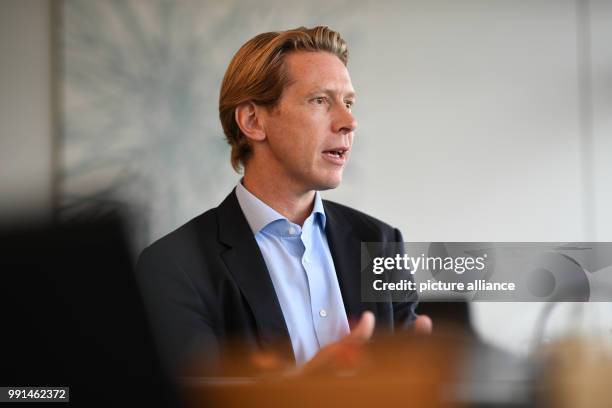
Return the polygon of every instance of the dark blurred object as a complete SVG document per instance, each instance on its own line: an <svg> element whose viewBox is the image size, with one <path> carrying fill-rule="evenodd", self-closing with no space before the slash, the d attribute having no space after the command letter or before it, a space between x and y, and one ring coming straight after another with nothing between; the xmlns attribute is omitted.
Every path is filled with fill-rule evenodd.
<svg viewBox="0 0 612 408"><path fill-rule="evenodd" d="M164 377L152 338L141 299L133 273L132 264L119 216L107 215L102 219L64 223L55 225L31 226L1 231L0 236L2 282L0 289L0 320L2 324L2 346L0 350L0 386L70 386L70 406L176 406L175 394L170 382Z"/></svg>
<svg viewBox="0 0 612 408"><path fill-rule="evenodd" d="M452 302L419 302L416 313L429 316L433 322L434 336L438 337L437 333L442 332L442 336L454 336L457 340L457 345L462 344L462 359L457 369L461 371L453 385L448 384L448 395L451 401L459 402L472 407L529 407L535 405L534 381L537 367L533 362L515 356L486 344L481 340L472 325L469 304L462 301Z"/></svg>
<svg viewBox="0 0 612 408"><path fill-rule="evenodd" d="M423 314L428 316L432 319L434 331L438 326L450 327L454 330L468 336L476 336L475 332L471 324L469 306L467 302L458 301L448 302L434 302L420 301L416 311L419 315Z"/></svg>

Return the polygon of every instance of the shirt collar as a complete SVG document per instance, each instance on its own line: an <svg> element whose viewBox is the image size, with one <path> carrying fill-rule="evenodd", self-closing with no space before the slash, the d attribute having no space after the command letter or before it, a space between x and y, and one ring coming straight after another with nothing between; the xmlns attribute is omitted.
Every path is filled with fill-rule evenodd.
<svg viewBox="0 0 612 408"><path fill-rule="evenodd" d="M319 192L317 190L315 193L315 199L312 214L318 215L318 219L319 219L321 224L320 224L324 231L326 222L326 217L321 197Z"/></svg>
<svg viewBox="0 0 612 408"><path fill-rule="evenodd" d="M239 182L236 187L236 194L239 204L252 231L256 234L272 222L279 220L289 220L255 196L242 185L242 182ZM325 228L326 218L320 193L316 190L314 204L311 217L313 213L318 218L323 229Z"/></svg>

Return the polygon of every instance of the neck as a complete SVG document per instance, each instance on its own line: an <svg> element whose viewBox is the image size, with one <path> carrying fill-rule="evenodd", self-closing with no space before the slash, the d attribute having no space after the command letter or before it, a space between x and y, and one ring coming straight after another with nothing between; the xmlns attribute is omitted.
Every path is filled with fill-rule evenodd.
<svg viewBox="0 0 612 408"><path fill-rule="evenodd" d="M301 190L297 188L285 177L279 177L262 174L254 169L255 168L250 166L245 169L243 185L246 189L262 201L292 222L301 226L312 211L314 204L315 190Z"/></svg>

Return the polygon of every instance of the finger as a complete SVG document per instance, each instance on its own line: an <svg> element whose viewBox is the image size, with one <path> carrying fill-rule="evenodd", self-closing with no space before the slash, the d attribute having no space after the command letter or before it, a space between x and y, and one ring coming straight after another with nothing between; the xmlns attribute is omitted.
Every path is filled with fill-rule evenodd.
<svg viewBox="0 0 612 408"><path fill-rule="evenodd" d="M265 352L262 351L251 354L250 359L251 363L256 369L264 371L271 371L278 370L284 367L285 363L276 353L270 352Z"/></svg>
<svg viewBox="0 0 612 408"><path fill-rule="evenodd" d="M413 326L416 333L423 334L431 334L433 329L433 325L432 321L430 317L426 315L418 315L415 321Z"/></svg>
<svg viewBox="0 0 612 408"><path fill-rule="evenodd" d="M350 334L347 337L348 339L357 341L362 342L368 341L372 336L374 330L375 324L375 318L374 314L370 311L365 311L362 315L357 325L352 329Z"/></svg>

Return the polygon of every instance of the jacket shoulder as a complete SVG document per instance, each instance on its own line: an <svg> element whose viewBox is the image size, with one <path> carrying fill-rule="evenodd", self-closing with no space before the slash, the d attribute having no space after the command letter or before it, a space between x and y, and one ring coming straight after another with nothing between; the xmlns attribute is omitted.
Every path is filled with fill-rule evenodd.
<svg viewBox="0 0 612 408"><path fill-rule="evenodd" d="M218 223L217 208L213 208L197 216L176 229L155 241L142 251L142 255L151 255L166 256L171 255L175 257L180 254L187 254L193 251L198 251L198 246L203 242L215 241L218 234Z"/></svg>
<svg viewBox="0 0 612 408"><path fill-rule="evenodd" d="M390 225L374 217L352 208L332 201L323 200L326 213L329 215L336 217L343 222L348 223L352 229L361 232L367 236L375 237L379 237L381 234L390 238L396 235L400 235L398 230ZM373 239L370 241L375 241L379 239Z"/></svg>

